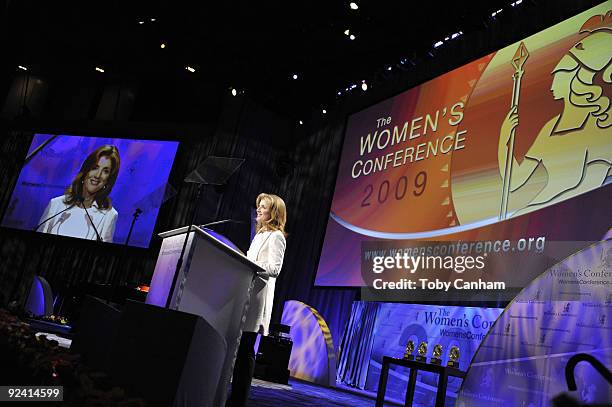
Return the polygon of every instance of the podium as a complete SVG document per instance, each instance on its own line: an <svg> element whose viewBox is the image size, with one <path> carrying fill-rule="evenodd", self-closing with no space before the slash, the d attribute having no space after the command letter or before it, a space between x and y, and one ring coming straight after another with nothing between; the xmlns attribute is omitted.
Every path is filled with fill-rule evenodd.
<svg viewBox="0 0 612 407"><path fill-rule="evenodd" d="M178 259L184 242L188 226L159 234L163 241L146 301L147 304L164 307L170 296L170 309L201 316L225 341L226 349L217 385L212 406L224 406L228 388L239 343L243 323L246 316L252 283L257 273L263 270L241 253L203 229L192 225L188 239L183 262L178 274L174 290L170 292Z"/></svg>

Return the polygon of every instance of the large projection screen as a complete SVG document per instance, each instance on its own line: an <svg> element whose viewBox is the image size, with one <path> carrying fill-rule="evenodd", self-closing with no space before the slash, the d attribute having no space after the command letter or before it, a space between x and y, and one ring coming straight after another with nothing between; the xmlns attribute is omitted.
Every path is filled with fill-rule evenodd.
<svg viewBox="0 0 612 407"><path fill-rule="evenodd" d="M420 255L468 254L487 257L483 278L506 281L508 287L523 287L552 264L595 241L601 240L611 226L612 116L610 106L612 74L612 19L610 2L606 2L556 25L352 115L348 118L333 198L314 285L365 287L371 284L371 261L377 254L387 256L417 248Z"/></svg>
<svg viewBox="0 0 612 407"><path fill-rule="evenodd" d="M69 135L35 134L2 221L2 226L90 240L98 240L98 234L103 242L125 244L137 208L141 212L136 219L128 242L129 246L148 247L165 194L168 179L179 143L174 141L141 140L101 137L89 137ZM91 197L91 203L83 206L83 196Z"/></svg>

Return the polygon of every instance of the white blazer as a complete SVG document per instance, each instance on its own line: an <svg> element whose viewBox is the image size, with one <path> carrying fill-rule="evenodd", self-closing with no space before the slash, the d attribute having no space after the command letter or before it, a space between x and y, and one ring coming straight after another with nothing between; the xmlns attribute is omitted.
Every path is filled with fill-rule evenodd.
<svg viewBox="0 0 612 407"><path fill-rule="evenodd" d="M46 222L36 230L40 232L86 239L92 240L96 240L96 234L91 223L92 220L103 242L113 242L113 237L118 216L118 212L114 208L104 209L99 208L95 200L92 205L88 210L91 222L84 209L75 205L58 216ZM64 203L65 195L51 199L40 219L39 223L65 209L71 206Z"/></svg>
<svg viewBox="0 0 612 407"><path fill-rule="evenodd" d="M278 231L271 232L267 231L258 233L254 238L247 253L247 257L264 269L255 280L251 293L248 311L243 329L243 331L262 333L267 336L269 328L273 304L276 279L280 273L282 267L286 244L286 240L282 232Z"/></svg>

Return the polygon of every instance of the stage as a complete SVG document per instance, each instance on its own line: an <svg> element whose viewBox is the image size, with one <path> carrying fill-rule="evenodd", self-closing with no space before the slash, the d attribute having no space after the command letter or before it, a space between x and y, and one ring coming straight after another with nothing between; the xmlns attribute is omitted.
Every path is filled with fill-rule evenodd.
<svg viewBox="0 0 612 407"><path fill-rule="evenodd" d="M370 392L365 392L341 385L336 388L328 388L303 381L291 378L288 385L283 385L269 382L257 379L253 379L248 406L251 407L266 407L289 406L295 407L308 406L350 406L354 407L373 406L375 401L375 394ZM401 406L404 404L398 400L387 400L384 405L393 406ZM420 403L413 406L420 407Z"/></svg>

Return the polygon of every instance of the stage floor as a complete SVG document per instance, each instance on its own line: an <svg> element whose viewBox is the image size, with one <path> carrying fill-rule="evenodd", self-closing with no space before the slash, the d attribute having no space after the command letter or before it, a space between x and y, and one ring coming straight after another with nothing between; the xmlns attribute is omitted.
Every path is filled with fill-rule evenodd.
<svg viewBox="0 0 612 407"><path fill-rule="evenodd" d="M342 390L335 388L328 388L306 382L293 379L289 379L289 385L284 385L253 379L248 405L250 407L276 407L280 406L293 407L329 406L334 407L346 406L355 407L370 407L374 406L375 402L374 398L365 396L352 391ZM403 403L395 403L385 402L385 406L392 406L403 405Z"/></svg>

